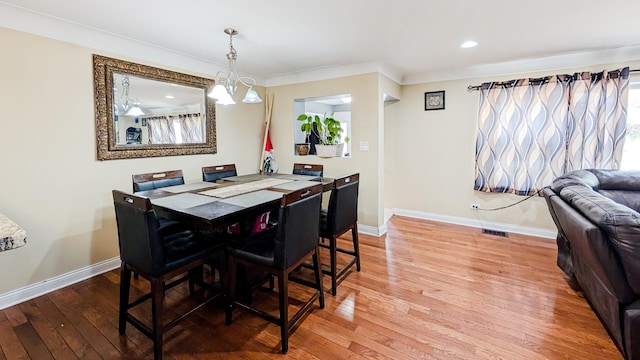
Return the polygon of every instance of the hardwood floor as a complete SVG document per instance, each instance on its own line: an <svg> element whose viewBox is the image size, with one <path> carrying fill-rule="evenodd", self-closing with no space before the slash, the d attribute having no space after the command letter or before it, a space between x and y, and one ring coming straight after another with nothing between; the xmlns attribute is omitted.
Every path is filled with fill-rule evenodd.
<svg viewBox="0 0 640 360"><path fill-rule="evenodd" d="M567 285L560 270L555 265L555 241L512 234L507 239L483 234L478 229L394 216L388 225L388 235L380 238L361 235L362 272L352 272L339 287L336 298L325 292L326 309L316 309L295 331L289 341L290 353L281 356L279 327L236 309L232 325L225 327L222 303L212 304L195 313L165 336L164 359L257 359L270 358L317 359L623 359L584 299ZM119 336L117 328L117 314L119 273L115 270L21 304L0 312L0 359L152 359L152 342L130 325L125 336ZM167 303L176 313L185 307L186 286L167 291ZM261 291L253 300L271 311L277 311L277 295ZM148 288L147 281L141 279L132 281L141 291ZM292 296L307 291L291 287ZM324 276L325 289L330 290L329 278Z"/></svg>

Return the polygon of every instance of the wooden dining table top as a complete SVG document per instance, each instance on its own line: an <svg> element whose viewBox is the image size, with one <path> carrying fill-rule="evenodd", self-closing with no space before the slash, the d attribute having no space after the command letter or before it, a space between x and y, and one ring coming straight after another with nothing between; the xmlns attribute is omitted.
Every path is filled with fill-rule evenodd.
<svg viewBox="0 0 640 360"><path fill-rule="evenodd" d="M284 194L321 183L323 184L323 191L330 191L333 185L333 179L314 176L287 174L264 175L258 174L250 174L220 179L216 182L197 182L137 192L134 194L150 198L155 211L160 216L184 222L196 227L210 230L214 228L231 224L240 220L278 207Z"/></svg>

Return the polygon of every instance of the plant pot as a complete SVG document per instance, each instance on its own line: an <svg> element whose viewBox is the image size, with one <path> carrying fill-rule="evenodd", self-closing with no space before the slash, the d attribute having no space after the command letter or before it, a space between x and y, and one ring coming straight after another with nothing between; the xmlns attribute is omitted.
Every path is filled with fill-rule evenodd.
<svg viewBox="0 0 640 360"><path fill-rule="evenodd" d="M336 157L337 145L325 145L317 144L316 146L315 144L316 151L316 155L320 157Z"/></svg>
<svg viewBox="0 0 640 360"><path fill-rule="evenodd" d="M342 156L344 149L345 143L339 143L341 144L337 144L336 152L335 157L342 157Z"/></svg>
<svg viewBox="0 0 640 360"><path fill-rule="evenodd" d="M295 144L298 155L303 156L304 156L308 155L310 148L310 144L308 143L301 143L299 144Z"/></svg>

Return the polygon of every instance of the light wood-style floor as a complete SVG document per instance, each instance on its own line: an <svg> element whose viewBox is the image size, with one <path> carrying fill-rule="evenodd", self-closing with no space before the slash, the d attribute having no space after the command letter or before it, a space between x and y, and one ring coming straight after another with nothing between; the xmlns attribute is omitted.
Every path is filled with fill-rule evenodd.
<svg viewBox="0 0 640 360"><path fill-rule="evenodd" d="M280 355L279 328L258 318L236 309L233 324L225 327L222 303L212 304L195 313L165 336L164 359L255 359L274 358L309 359L623 359L584 299L567 285L560 270L555 265L555 241L511 234L509 239L481 234L479 229L393 216L388 225L388 235L379 238L361 235L362 271L353 273L340 285L336 298L326 292L326 308L310 314L291 336L288 355ZM125 336L119 336L117 328L118 272L115 270L22 304L0 311L0 359L152 359L152 342L130 325ZM167 293L169 306L180 312L184 303L185 287L180 287ZM268 309L277 311L277 296L260 292L254 299L254 304L262 303ZM148 288L145 279L132 282L142 290ZM324 276L325 289L329 289L329 278ZM306 292L293 290L293 297Z"/></svg>

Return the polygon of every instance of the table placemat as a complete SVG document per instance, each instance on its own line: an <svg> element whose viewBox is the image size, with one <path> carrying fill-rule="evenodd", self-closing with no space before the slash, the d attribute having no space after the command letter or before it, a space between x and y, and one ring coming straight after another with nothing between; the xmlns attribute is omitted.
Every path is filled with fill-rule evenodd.
<svg viewBox="0 0 640 360"><path fill-rule="evenodd" d="M286 183L293 181L292 180L273 178L269 178L241 184L227 186L200 192L198 193L200 194L220 198L227 198L244 194Z"/></svg>
<svg viewBox="0 0 640 360"><path fill-rule="evenodd" d="M304 175L294 174L277 174L278 178L293 180L301 181L308 180L318 180L322 178L319 176Z"/></svg>
<svg viewBox="0 0 640 360"><path fill-rule="evenodd" d="M258 180L264 177L264 175L258 174L251 174L247 175L243 175L227 177L219 179L219 181L227 181L236 182L249 181Z"/></svg>
<svg viewBox="0 0 640 360"><path fill-rule="evenodd" d="M215 183L209 182L197 182L185 184L166 187L161 189L165 191L173 193L181 193L190 191L216 187L220 185Z"/></svg>
<svg viewBox="0 0 640 360"><path fill-rule="evenodd" d="M219 201L225 203L235 205L243 207L249 207L266 203L275 200L283 198L283 193L275 191L267 190L259 190L248 193L228 198Z"/></svg>
<svg viewBox="0 0 640 360"><path fill-rule="evenodd" d="M182 194L173 195L155 199L151 199L151 204L174 209L179 209L177 210L185 209L196 206L215 202L218 200L207 196L190 193L180 193Z"/></svg>
<svg viewBox="0 0 640 360"><path fill-rule="evenodd" d="M293 191L320 184L320 182L314 181L292 181L287 183L275 185L270 188L286 190L291 190Z"/></svg>

